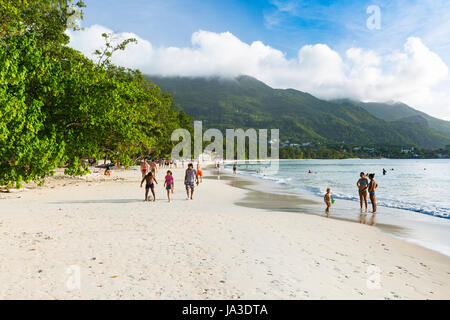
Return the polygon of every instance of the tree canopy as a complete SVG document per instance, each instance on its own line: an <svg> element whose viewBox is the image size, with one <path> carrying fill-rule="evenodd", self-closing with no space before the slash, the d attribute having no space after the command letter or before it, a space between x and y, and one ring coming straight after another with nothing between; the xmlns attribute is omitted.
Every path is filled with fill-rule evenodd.
<svg viewBox="0 0 450 320"><path fill-rule="evenodd" d="M126 69L112 64L110 58L115 50L123 50L134 38L114 46L109 38L105 37L109 46L104 53L106 58L95 63L67 45L69 39L65 32L74 7L81 9L84 5L83 1L74 2L67 0L20 0L13 2L0 0L0 15L2 23L0 29L0 185L18 186L31 180L42 182L46 175L51 175L56 167L65 165L67 174L80 175L88 172L88 168L81 160L85 158L108 158L129 166L137 156L150 153L154 156L169 156L173 144L170 140L171 131L179 127L190 128L191 118L173 108L172 97L153 84L137 70Z"/></svg>

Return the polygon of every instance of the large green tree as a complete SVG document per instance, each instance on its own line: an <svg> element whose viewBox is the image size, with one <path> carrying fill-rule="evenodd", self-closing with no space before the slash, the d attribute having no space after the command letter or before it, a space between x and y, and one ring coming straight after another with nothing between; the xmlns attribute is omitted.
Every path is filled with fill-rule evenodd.
<svg viewBox="0 0 450 320"><path fill-rule="evenodd" d="M65 144L62 140L58 139L55 126L43 127L46 119L45 103L39 94L30 95L29 91L40 82L52 81L57 78L58 72L55 67L36 45L33 35L27 33L19 37L11 38L8 42L8 46L0 46L0 185L5 184L10 186L13 181L19 186L21 181L40 180L61 162Z"/></svg>
<svg viewBox="0 0 450 320"><path fill-rule="evenodd" d="M73 6L80 9L85 5L80 1L23 0L12 3L8 1L0 0L0 16L3 20L0 31L0 185L20 185L31 180L42 181L46 175L52 174L55 167L65 165L67 174L78 175L88 172L88 168L81 160L87 158L107 158L127 165L132 163L136 156L150 153L154 156L168 156L173 144L170 140L171 131L179 127L189 128L191 120L185 114L174 109L172 97L153 84L137 70L131 70L113 65L110 59L115 50L124 50L126 45L135 41L131 38L117 45L112 44L106 36L107 45L104 52L99 51L101 59L95 63L77 51L66 46L69 40L65 32L69 21L73 15Z"/></svg>

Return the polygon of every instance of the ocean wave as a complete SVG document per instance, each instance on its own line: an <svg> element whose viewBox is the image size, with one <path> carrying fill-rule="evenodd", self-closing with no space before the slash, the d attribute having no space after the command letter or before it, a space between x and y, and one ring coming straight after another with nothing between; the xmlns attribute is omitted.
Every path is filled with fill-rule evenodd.
<svg viewBox="0 0 450 320"><path fill-rule="evenodd" d="M378 206L409 211L427 215L446 219L450 219L450 208L435 206L435 205L402 201L394 199L378 199L377 202ZM305 185L297 186L292 182L292 178L285 178L277 176L260 174L256 171L245 171L241 170L239 173L246 175L273 182L280 185L290 186L294 189L318 196L322 196L325 192L325 188L309 185ZM355 195L345 194L337 192L333 192L333 197L336 199L359 202L359 198Z"/></svg>

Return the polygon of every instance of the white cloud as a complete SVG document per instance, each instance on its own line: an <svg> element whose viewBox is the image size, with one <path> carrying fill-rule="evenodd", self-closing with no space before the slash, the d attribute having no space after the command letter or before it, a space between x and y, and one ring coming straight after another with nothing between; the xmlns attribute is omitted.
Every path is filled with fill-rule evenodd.
<svg viewBox="0 0 450 320"><path fill-rule="evenodd" d="M219 33L203 31L193 33L190 47L154 47L150 42L130 33L118 34L120 38L134 37L138 39L138 45L131 44L124 52L118 52L113 58L114 63L132 68L139 68L144 74L172 76L213 76L232 77L243 74L252 76L276 88L293 88L305 91L324 99L349 97L366 101L401 101L430 114L450 120L450 80L448 68L439 56L428 49L419 38L412 37L408 38L402 50L381 55L373 51L359 48L350 48L342 56L325 44L306 45L300 49L296 58L290 60L280 51L258 41L248 44L242 41L229 32ZM102 26L94 25L80 32L70 32L71 40L70 45L92 58L92 53L103 44L101 33L112 31Z"/></svg>

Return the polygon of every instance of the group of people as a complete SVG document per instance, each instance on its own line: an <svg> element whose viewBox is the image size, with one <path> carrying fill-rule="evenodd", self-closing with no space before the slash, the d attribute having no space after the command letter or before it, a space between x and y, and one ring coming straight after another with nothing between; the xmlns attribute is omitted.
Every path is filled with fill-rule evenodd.
<svg viewBox="0 0 450 320"><path fill-rule="evenodd" d="M372 213L371 224L373 227L376 223L376 219L375 221L377 211L376 196L376 191L378 184L375 179L375 173L367 174L361 171L360 177L357 181L356 186L358 187L358 191L360 200L360 223L366 224L367 223L366 219L368 210L368 201L367 196L368 194L372 205ZM326 193L324 196L324 201L326 205L325 212L328 218L330 215L330 211L331 205L335 202L331 194L331 188L327 188ZM363 205L366 205L364 210Z"/></svg>
<svg viewBox="0 0 450 320"><path fill-rule="evenodd" d="M156 160L157 164L158 164L159 168L169 168L169 169L173 168L177 168L177 162L173 160L164 159L160 159Z"/></svg>
<svg viewBox="0 0 450 320"><path fill-rule="evenodd" d="M155 188L155 184L159 184L156 179L157 165L157 161L152 161L148 163L147 159L143 157L141 160L141 168L142 178L141 182L140 187L142 187L143 183L146 182L145 189L145 197L144 201L149 201L149 191L151 191L153 197L152 201L156 201ZM187 196L187 200L193 200L193 197L195 185L199 185L202 180L203 174L201 164L197 162L197 169L194 169L194 165L190 162L185 172L184 182L186 189ZM164 183L164 188L166 189L167 193L168 202L171 202L171 196L174 192L174 179L173 174L171 170L167 170Z"/></svg>
<svg viewBox="0 0 450 320"><path fill-rule="evenodd" d="M372 214L371 225L375 225L376 221L375 220L377 208L376 199L376 191L378 184L374 178L375 174L374 173L368 174L361 172L360 177L356 183L358 190L360 201L360 208L361 212L360 219L360 223L367 224L366 218L368 210L368 204L367 195L368 193L372 206ZM363 212L363 204L365 204L365 209Z"/></svg>

